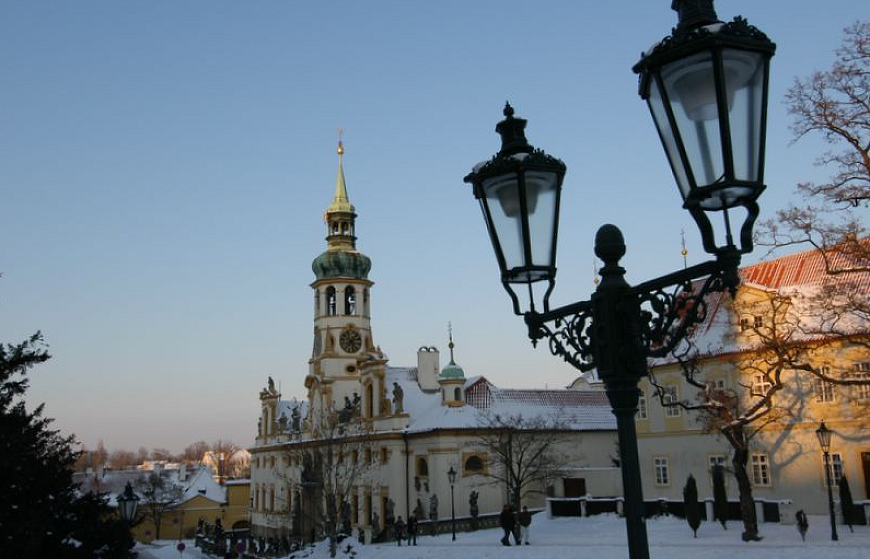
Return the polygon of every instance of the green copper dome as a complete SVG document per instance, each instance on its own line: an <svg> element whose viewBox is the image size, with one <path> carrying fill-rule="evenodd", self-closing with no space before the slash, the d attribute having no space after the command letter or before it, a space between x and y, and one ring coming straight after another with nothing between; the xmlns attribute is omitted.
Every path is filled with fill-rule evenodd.
<svg viewBox="0 0 870 559"><path fill-rule="evenodd" d="M440 378L445 379L465 379L464 370L458 365L452 361L443 368L440 374Z"/></svg>
<svg viewBox="0 0 870 559"><path fill-rule="evenodd" d="M313 260L312 264L312 268L317 280L325 279L338 278L367 279L371 266L371 262L370 258L358 252L332 251L325 251Z"/></svg>

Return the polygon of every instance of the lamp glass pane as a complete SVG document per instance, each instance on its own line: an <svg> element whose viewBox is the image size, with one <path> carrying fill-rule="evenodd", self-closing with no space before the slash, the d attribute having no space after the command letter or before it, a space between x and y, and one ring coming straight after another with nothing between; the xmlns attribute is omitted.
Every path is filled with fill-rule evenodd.
<svg viewBox="0 0 870 559"><path fill-rule="evenodd" d="M713 185L724 178L724 169L712 56L710 52L702 52L665 65L661 72L662 79L689 162L692 174L698 187Z"/></svg>
<svg viewBox="0 0 870 559"><path fill-rule="evenodd" d="M483 180L482 185L488 216L504 257L506 271L524 265L523 237L518 175L514 173L508 173Z"/></svg>
<svg viewBox="0 0 870 559"><path fill-rule="evenodd" d="M665 105L657 80L652 79L648 99L648 104L655 124L657 128L680 191L685 200L691 188L682 162L674 133L671 129Z"/></svg>
<svg viewBox="0 0 870 559"><path fill-rule="evenodd" d="M761 54L735 49L725 49L722 54L726 83L726 90L729 95L729 112L733 153L735 178L742 181L761 182L759 161L762 132L761 127L762 123L764 75L764 60Z"/></svg>
<svg viewBox="0 0 870 559"><path fill-rule="evenodd" d="M535 266L555 266L554 242L556 221L558 177L557 173L545 171L534 171L530 170L525 172L525 183L529 212L529 232L533 262L529 263ZM536 281L545 277L540 273L536 275L529 275L527 279L531 281Z"/></svg>

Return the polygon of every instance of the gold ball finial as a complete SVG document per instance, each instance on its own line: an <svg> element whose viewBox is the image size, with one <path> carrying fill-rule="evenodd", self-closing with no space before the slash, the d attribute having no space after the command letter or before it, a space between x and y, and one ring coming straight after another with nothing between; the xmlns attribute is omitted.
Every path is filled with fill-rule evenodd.
<svg viewBox="0 0 870 559"><path fill-rule="evenodd" d="M339 137L338 142L338 146L337 151L338 155L343 155L344 151L343 143L342 140L343 130L342 128L338 128L338 135Z"/></svg>

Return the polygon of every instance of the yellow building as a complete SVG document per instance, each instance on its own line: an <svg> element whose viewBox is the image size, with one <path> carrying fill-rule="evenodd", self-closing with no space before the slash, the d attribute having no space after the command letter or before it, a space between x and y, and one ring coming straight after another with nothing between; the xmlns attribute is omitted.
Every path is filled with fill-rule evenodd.
<svg viewBox="0 0 870 559"><path fill-rule="evenodd" d="M822 255L816 251L806 251L741 269L742 284L733 302L728 294L708 297L708 317L693 333L692 339L699 356L694 367L694 383L687 380L684 367L673 359L654 363L650 380L643 380L637 423L644 498L682 499L682 488L690 474L697 479L700 498L712 498L711 466L724 465L728 471L735 451L723 435L701 413L678 406L661 406L662 399L694 406L704 399L730 400L742 415L756 413L759 417L746 428L749 433L763 426L750 440L747 468L759 512L763 509L762 500L792 502L781 509L787 522L799 508L810 514L826 514L828 505L824 460L815 432L823 419L833 432L830 454L835 501L839 480L846 475L855 501L870 500L870 383L870 350L867 345L867 324L861 317L820 301L867 296L868 274L848 274L834 278L826 274ZM726 475L729 499L737 501L737 485L733 475ZM762 404L769 394L774 405L768 412Z"/></svg>

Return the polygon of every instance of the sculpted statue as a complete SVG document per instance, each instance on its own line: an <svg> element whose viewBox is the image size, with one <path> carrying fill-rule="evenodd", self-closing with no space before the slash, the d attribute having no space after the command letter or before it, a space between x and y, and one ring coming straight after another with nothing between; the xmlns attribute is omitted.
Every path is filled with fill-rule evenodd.
<svg viewBox="0 0 870 559"><path fill-rule="evenodd" d="M472 517L476 518L479 515L478 498L479 495L477 491L472 490L469 496L470 513Z"/></svg>
<svg viewBox="0 0 870 559"><path fill-rule="evenodd" d="M292 409L291 416L291 422L293 431L300 431L300 421L301 415L300 410L298 405Z"/></svg>
<svg viewBox="0 0 870 559"><path fill-rule="evenodd" d="M438 520L438 499L437 494L433 494L430 498L429 515L430 520Z"/></svg>
<svg viewBox="0 0 870 559"><path fill-rule="evenodd" d="M403 413L403 390L399 384L395 382L393 384L393 395L394 413L398 414Z"/></svg>
<svg viewBox="0 0 870 559"><path fill-rule="evenodd" d="M268 391L273 394L276 392L273 378L270 375L268 378Z"/></svg>

